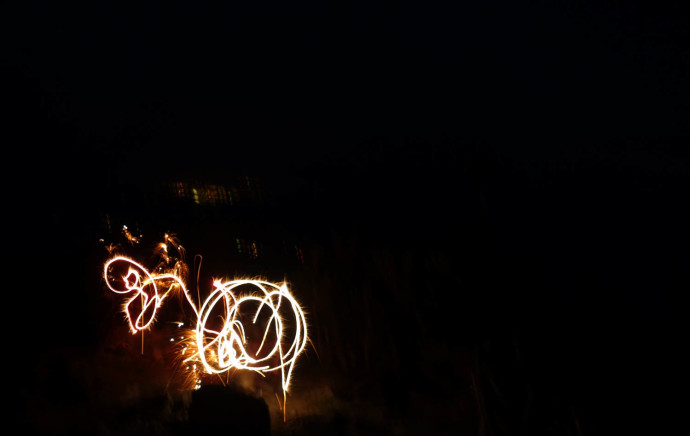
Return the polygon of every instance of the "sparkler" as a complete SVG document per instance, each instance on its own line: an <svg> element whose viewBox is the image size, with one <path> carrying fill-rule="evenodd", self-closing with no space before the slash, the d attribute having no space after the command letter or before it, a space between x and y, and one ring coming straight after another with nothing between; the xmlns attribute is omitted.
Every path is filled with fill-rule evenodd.
<svg viewBox="0 0 690 436"><path fill-rule="evenodd" d="M177 275L170 273L152 275L146 268L133 260L123 256L117 256L107 261L104 268L104 276L106 280L106 285L114 292L121 294L134 294L122 305L133 334L146 329L152 325L156 314L164 299L175 289L179 289L183 292L195 313L196 309L190 298L183 281ZM127 272L118 277L116 271L126 268ZM135 316L132 312L138 303L140 312ZM163 293L159 292L159 288L166 289Z"/></svg>
<svg viewBox="0 0 690 436"><path fill-rule="evenodd" d="M214 282L215 290L205 301L198 317L196 332L196 343L199 357L207 373L220 373L232 368L253 370L260 373L281 370L282 389L287 392L295 360L305 347L307 339L306 320L302 309L284 284L280 285L258 280L234 280L224 283L218 281ZM242 308L252 305L256 306L251 323L255 326L261 314L268 311L268 319L263 330L262 338L255 351L248 349L245 325L242 320ZM281 309L288 307L292 313L295 328L288 349L283 345L285 336L284 319L280 316ZM208 327L210 318L220 304L226 317L218 330ZM244 285L249 285L259 290L252 293L238 297L232 291Z"/></svg>
<svg viewBox="0 0 690 436"><path fill-rule="evenodd" d="M197 308L185 284L188 267L175 254L184 257L184 250L175 237L166 235L165 242L159 245L157 251L161 261L151 272L141 264L125 256L115 256L105 262L104 277L107 287L113 292L127 296L122 308L133 334L149 329L154 323L160 308L169 295L178 295L185 298L196 319L194 329L180 335L181 366L189 369L195 389L200 387L200 371L209 374L228 374L231 369L243 369L253 371L263 376L265 372L280 371L284 403L296 360L305 348L307 340L307 325L304 311L289 291L286 283L277 284L262 280L244 279L225 281L215 280L213 292Z"/></svg>

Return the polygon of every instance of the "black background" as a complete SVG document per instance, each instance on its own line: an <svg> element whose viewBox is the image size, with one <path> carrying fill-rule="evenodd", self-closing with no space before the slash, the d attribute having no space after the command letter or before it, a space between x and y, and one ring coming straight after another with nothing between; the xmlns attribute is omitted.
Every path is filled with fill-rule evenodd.
<svg viewBox="0 0 690 436"><path fill-rule="evenodd" d="M4 125L2 138L9 256L8 316L20 315L19 349L30 361L5 354L12 364L25 367L34 393L43 391L31 359L35 339L47 350L69 344L84 349L98 346L103 327L98 299L104 213L141 223L145 233L172 230L194 249L215 250L212 234L228 223L199 215L162 216L139 196L160 180L195 179L217 183L249 176L264 186L265 198L258 210L237 220L252 222L259 239L291 238L301 244L318 274L290 269L297 281L328 276L334 306L311 308L345 344L360 340L362 324L374 332L370 361L346 364L333 349L331 366L351 380L365 380L371 391L384 392L383 408L414 416L416 391L445 403L471 393L472 365L456 361L460 355L494 376L484 382L486 409L438 407L440 417L415 417L421 423L471 415L478 424L466 433L536 433L571 434L672 427L685 409L675 397L686 369L680 358L687 342L688 238L688 26L677 3L656 2L653 8L638 2L459 2L454 6L420 3L233 2L220 6L198 2L119 2L5 2L1 10ZM36 336L35 331L48 325L69 333L64 338ZM364 298L380 310L358 313L357 298ZM277 264L246 265L266 273ZM524 407L538 411L517 419ZM407 349L417 350L409 361L402 357ZM387 364L404 361L392 372Z"/></svg>

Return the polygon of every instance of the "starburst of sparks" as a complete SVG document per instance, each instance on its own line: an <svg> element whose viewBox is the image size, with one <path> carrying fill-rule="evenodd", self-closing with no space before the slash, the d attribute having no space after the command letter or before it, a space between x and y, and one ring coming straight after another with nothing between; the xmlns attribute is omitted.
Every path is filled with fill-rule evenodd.
<svg viewBox="0 0 690 436"><path fill-rule="evenodd" d="M201 383L201 374L229 374L230 370L241 369L253 371L263 376L266 372L280 371L283 396L285 401L296 359L304 351L308 339L305 313L285 283L277 284L262 280L244 279L225 281L215 280L212 293L197 307L186 285L188 267L183 261L184 250L174 236L165 235L165 240L156 250L161 262L150 271L142 264L126 256L116 255L106 261L103 274L107 286L111 291L126 296L122 308L132 333L142 332L152 327L163 303L171 294L183 297L192 311L194 329L182 329L184 322L177 323L180 330L178 345L182 357L179 366L186 369L190 383L198 390Z"/></svg>

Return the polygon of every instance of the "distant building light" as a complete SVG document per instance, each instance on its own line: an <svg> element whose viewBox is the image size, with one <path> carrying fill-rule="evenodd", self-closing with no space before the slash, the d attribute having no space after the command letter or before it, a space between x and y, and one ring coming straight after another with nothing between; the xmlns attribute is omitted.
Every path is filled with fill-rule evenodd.
<svg viewBox="0 0 690 436"><path fill-rule="evenodd" d="M237 197L235 193L234 197L231 189L221 185L207 184L196 184L193 188L188 182L175 182L170 185L173 195L181 199L190 199L200 205L208 205L213 206L226 204L233 205Z"/></svg>

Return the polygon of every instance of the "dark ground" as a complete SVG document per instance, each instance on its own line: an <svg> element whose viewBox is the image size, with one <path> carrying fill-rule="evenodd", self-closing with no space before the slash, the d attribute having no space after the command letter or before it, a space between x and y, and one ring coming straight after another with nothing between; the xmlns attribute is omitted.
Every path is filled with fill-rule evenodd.
<svg viewBox="0 0 690 436"><path fill-rule="evenodd" d="M315 4L217 7L181 2L92 2L83 4L4 2L1 12L4 125L3 147L10 284L5 288L10 416L31 431L48 434L182 434L194 428L203 399L167 392L154 337L143 357L99 277L107 253L101 240L116 241L124 224L145 236L141 246L154 245L167 230L177 233L191 258L202 253L204 277L262 274L275 281L287 279L308 310L313 346L299 362L284 424L266 385L264 402L218 392L219 423L237 431L239 424L269 421L272 434L622 434L634 430L658 435L683 429L688 309L689 265L688 26L675 3L616 2L597 6L576 2L491 2L449 9L427 5L365 6ZM233 193L233 202L213 205L174 194L175 182L198 188L221 185ZM259 247L257 257L247 254L253 242Z"/></svg>

